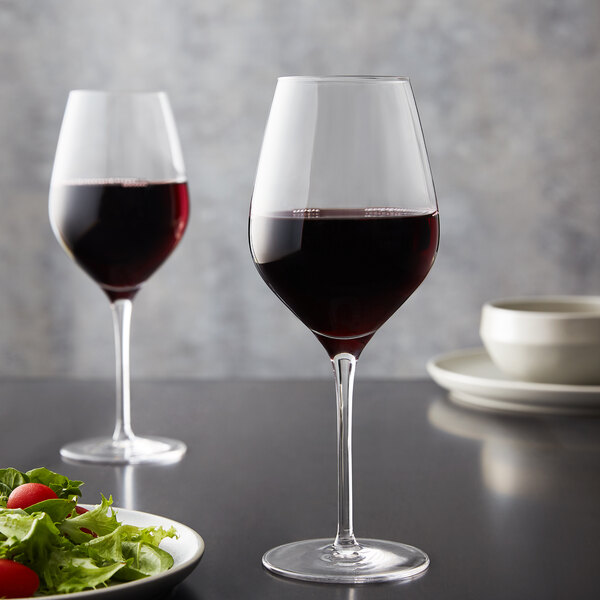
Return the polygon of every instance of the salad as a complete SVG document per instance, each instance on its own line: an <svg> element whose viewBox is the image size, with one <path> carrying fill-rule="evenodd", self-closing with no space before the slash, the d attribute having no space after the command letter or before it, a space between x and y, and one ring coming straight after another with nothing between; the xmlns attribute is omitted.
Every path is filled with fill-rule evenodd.
<svg viewBox="0 0 600 600"><path fill-rule="evenodd" d="M83 482L73 480L42 467L25 472L12 468L0 469L0 599L76 592L139 579L160 573L171 568L174 562L171 555L158 546L165 537L178 537L174 528L151 527L143 528L120 523L111 507L113 497L105 498L102 494L100 504L89 510L76 504Z"/></svg>

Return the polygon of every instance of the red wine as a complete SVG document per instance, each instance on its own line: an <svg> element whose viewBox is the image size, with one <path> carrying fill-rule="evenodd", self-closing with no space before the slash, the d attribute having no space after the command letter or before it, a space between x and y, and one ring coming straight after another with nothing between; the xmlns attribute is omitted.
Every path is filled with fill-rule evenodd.
<svg viewBox="0 0 600 600"><path fill-rule="evenodd" d="M102 288L112 301L121 298L132 298L142 284L166 259L181 239L187 223L189 212L187 183L152 183L124 180L111 181L88 182L51 186L51 220L58 238L71 256Z"/></svg>
<svg viewBox="0 0 600 600"><path fill-rule="evenodd" d="M250 243L254 260L260 274L272 290L316 335L330 355L347 352L358 356L375 331L400 307L424 279L433 264L438 248L439 224L437 211L431 213L384 208L380 209L340 210L306 209L268 215L252 215L250 222Z"/></svg>

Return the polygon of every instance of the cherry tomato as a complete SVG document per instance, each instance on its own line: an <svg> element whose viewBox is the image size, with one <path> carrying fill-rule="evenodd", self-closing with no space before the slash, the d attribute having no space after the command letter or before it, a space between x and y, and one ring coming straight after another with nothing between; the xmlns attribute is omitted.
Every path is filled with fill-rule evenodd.
<svg viewBox="0 0 600 600"><path fill-rule="evenodd" d="M22 564L6 559L0 559L0 598L23 598L32 596L39 587L39 579L37 574L30 568Z"/></svg>
<svg viewBox="0 0 600 600"><path fill-rule="evenodd" d="M9 496L6 507L10 509L15 509L19 508L23 509L45 500L58 498L56 494L52 489L45 485L40 483L27 483L19 486L14 489Z"/></svg>

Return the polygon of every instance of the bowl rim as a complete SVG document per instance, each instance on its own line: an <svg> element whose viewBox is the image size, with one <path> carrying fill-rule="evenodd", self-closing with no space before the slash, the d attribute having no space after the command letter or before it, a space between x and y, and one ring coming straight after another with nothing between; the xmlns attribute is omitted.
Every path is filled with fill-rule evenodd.
<svg viewBox="0 0 600 600"><path fill-rule="evenodd" d="M530 318L577 319L600 319L600 296L586 295L533 295L531 296L519 296L499 298L485 302L482 309L486 312L497 312L501 314L518 316ZM555 310L549 310L539 309L545 304L552 306ZM567 309L567 305L578 306L578 309ZM565 310L560 310L559 305L565 305ZM529 304L533 308L526 308Z"/></svg>

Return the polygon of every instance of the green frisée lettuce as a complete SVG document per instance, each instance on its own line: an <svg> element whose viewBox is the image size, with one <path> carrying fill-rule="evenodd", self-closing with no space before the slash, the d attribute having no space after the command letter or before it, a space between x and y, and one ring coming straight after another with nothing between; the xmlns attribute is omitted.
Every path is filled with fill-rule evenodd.
<svg viewBox="0 0 600 600"><path fill-rule="evenodd" d="M101 497L101 502L91 510L79 514L75 511L82 481L73 481L64 476L42 468L23 473L15 469L0 469L0 558L12 560L26 565L36 572L40 580L39 595L74 592L102 587L115 583L134 580L158 574L172 567L173 559L169 553L159 547L160 542L167 537L177 537L175 529L166 530L161 527L142 528L120 523L111 507L113 498ZM43 501L23 509L6 509L7 500L12 490L25 483L42 483L53 489L59 498Z"/></svg>

